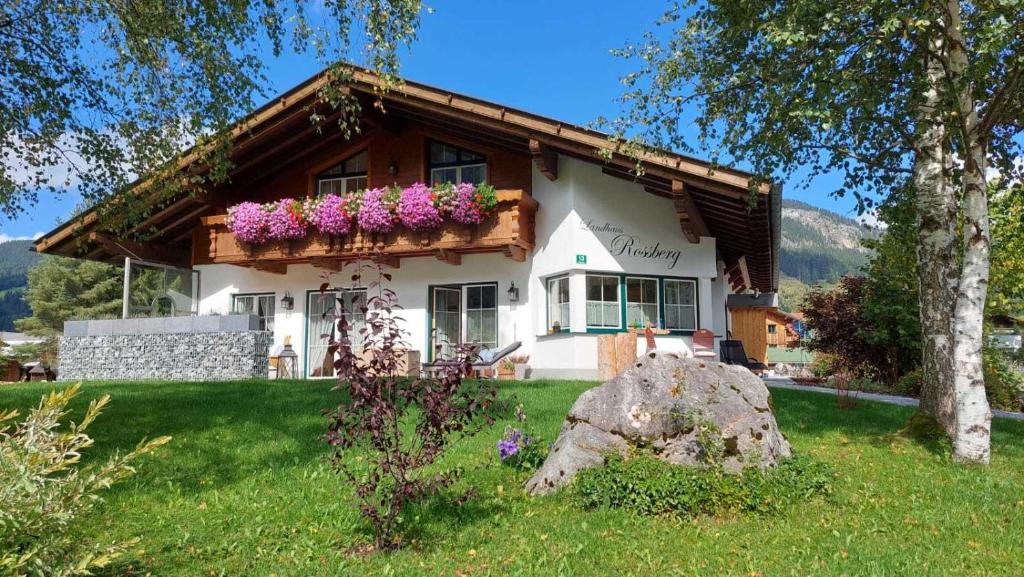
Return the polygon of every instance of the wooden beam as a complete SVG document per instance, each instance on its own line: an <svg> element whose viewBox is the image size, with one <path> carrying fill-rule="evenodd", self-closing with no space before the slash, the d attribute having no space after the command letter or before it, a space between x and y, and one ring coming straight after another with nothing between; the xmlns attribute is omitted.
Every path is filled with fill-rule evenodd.
<svg viewBox="0 0 1024 577"><path fill-rule="evenodd" d="M201 204L191 211L180 217L169 224L161 228L161 229L154 238L160 237L182 225L185 224L194 219L209 209L209 205L205 204Z"/></svg>
<svg viewBox="0 0 1024 577"><path fill-rule="evenodd" d="M553 181L557 180L558 176L558 153L546 144L532 138L529 142L529 148L534 162L539 172L545 176L548 180Z"/></svg>
<svg viewBox="0 0 1024 577"><path fill-rule="evenodd" d="M461 265L462 260L460 254L447 249L439 249L436 253L436 258L439 260L448 264L456 266Z"/></svg>
<svg viewBox="0 0 1024 577"><path fill-rule="evenodd" d="M253 263L252 268L260 271L283 275L287 273L288 264L284 263L267 261L257 261Z"/></svg>
<svg viewBox="0 0 1024 577"><path fill-rule="evenodd" d="M371 127L379 130L393 136L398 136L402 129L402 119L396 115L384 110L377 106L377 102L366 98L358 98L362 114L362 120Z"/></svg>
<svg viewBox="0 0 1024 577"><path fill-rule="evenodd" d="M145 231L156 224L164 220L176 212L196 202L202 202L202 194L196 196L188 195L170 204L162 209L151 215L142 222L129 230L129 234L133 234Z"/></svg>
<svg viewBox="0 0 1024 577"><path fill-rule="evenodd" d="M504 252L505 256L517 262L525 262L527 252L525 248L514 244L511 244L505 247Z"/></svg>
<svg viewBox="0 0 1024 577"><path fill-rule="evenodd" d="M343 259L333 258L311 258L310 263L313 267L339 273L343 268L346 262Z"/></svg>
<svg viewBox="0 0 1024 577"><path fill-rule="evenodd" d="M141 260L173 266L188 266L187 256L161 246L140 243L130 240L118 238L105 233L91 232L88 238L110 254L129 257Z"/></svg>
<svg viewBox="0 0 1024 577"><path fill-rule="evenodd" d="M680 220L681 227L686 237L693 243L698 243L701 236L710 236L709 231L686 185L680 180L672 180L672 194L677 216Z"/></svg>
<svg viewBox="0 0 1024 577"><path fill-rule="evenodd" d="M373 260L379 265L394 269L400 269L401 260L400 257L393 255L382 254L377 256Z"/></svg>

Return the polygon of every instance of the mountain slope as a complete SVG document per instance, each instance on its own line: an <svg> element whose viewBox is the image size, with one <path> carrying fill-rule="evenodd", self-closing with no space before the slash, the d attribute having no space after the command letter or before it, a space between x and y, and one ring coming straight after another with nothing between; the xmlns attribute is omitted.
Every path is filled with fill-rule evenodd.
<svg viewBox="0 0 1024 577"><path fill-rule="evenodd" d="M866 261L870 252L861 246L861 238L878 233L848 217L798 201L785 199L782 208L782 236L780 262L781 271L784 276L791 277L809 285L833 282L845 274L857 272Z"/></svg>
<svg viewBox="0 0 1024 577"><path fill-rule="evenodd" d="M24 291L27 286L27 271L41 260L41 255L29 250L32 245L32 240L14 240L0 243L0 330L7 331L14 331L14 319L22 318L30 315L31 311L23 298Z"/></svg>

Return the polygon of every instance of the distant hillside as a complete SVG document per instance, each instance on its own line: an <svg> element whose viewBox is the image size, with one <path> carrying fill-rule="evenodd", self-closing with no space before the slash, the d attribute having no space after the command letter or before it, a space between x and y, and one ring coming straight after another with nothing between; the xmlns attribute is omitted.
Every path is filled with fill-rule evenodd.
<svg viewBox="0 0 1024 577"><path fill-rule="evenodd" d="M39 262L41 256L29 250L32 245L32 240L15 240L0 243L0 330L7 331L15 331L13 320L31 315L31 311L23 298L24 291L27 286L27 270Z"/></svg>
<svg viewBox="0 0 1024 577"><path fill-rule="evenodd" d="M782 210L782 243L780 263L781 273L809 285L833 282L844 274L857 272L867 259L869 252L860 245L861 239L876 232L852 219L827 210L799 201L784 199Z"/></svg>

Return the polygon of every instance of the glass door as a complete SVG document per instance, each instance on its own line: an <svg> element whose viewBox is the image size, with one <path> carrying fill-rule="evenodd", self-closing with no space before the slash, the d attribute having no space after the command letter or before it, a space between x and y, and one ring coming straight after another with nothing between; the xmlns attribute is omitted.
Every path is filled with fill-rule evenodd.
<svg viewBox="0 0 1024 577"><path fill-rule="evenodd" d="M326 377L334 376L333 358L327 359L327 353L330 337L335 334L338 309L337 303L338 291L313 291L308 293L307 302L308 327L306 340L307 378Z"/></svg>
<svg viewBox="0 0 1024 577"><path fill-rule="evenodd" d="M434 287L433 297L431 349L434 353L432 359L453 357L457 347L461 342L461 292L460 288L442 287Z"/></svg>

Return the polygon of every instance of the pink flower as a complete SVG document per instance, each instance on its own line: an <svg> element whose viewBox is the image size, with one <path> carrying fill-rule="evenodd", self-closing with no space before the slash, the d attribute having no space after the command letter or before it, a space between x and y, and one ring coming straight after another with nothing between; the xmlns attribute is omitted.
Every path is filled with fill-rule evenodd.
<svg viewBox="0 0 1024 577"><path fill-rule="evenodd" d="M440 210L435 206L433 191L423 183L416 183L402 191L397 211L398 216L403 224L412 231L422 232L435 230L443 224L443 220Z"/></svg>
<svg viewBox="0 0 1024 577"><path fill-rule="evenodd" d="M385 202L386 188L373 188L365 191L358 214L358 224L361 229L370 233L387 233L394 229L395 218Z"/></svg>
<svg viewBox="0 0 1024 577"><path fill-rule="evenodd" d="M272 210L269 215L269 224L268 235L270 239L279 240L289 240L305 238L308 230L308 223L302 212L302 203L290 198L285 198L270 206Z"/></svg>
<svg viewBox="0 0 1024 577"><path fill-rule="evenodd" d="M348 210L346 199L334 194L328 194L313 203L309 212L309 220L320 233L330 236L340 237L349 234L352 228L352 217Z"/></svg>
<svg viewBox="0 0 1024 577"><path fill-rule="evenodd" d="M476 187L468 183L461 183L455 187L451 212L451 218L458 223L469 225L478 225L484 221L485 215L476 201Z"/></svg>
<svg viewBox="0 0 1024 577"><path fill-rule="evenodd" d="M228 230L235 234L239 241L250 244L264 244L269 238L269 214L262 205L254 202L243 202L228 209L226 223Z"/></svg>

